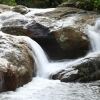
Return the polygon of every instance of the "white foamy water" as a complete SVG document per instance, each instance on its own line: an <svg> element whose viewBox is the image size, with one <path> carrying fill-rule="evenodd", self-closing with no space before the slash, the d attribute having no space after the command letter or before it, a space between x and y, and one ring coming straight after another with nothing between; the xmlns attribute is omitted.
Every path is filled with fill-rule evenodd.
<svg viewBox="0 0 100 100"><path fill-rule="evenodd" d="M30 17L34 17L36 13L37 14L40 14L41 12L41 14L55 10L55 8L51 8L43 9L36 9L38 8L34 9L29 8L30 12L29 12L24 16Z"/></svg>
<svg viewBox="0 0 100 100"><path fill-rule="evenodd" d="M67 61L57 62L49 61L45 53L41 47L40 48L39 44L27 37L18 37L21 39L25 41L32 50L33 59L34 57L37 68L37 77L33 78L33 80L27 84L22 87L18 88L17 90L13 92L14 91L5 92L0 94L0 100L99 100L100 98L99 87L97 86L93 86L90 84L69 83L63 83L57 80L56 81L47 79L51 74L61 70L67 68L67 70L71 70L71 66L75 65L76 64L81 63L82 59L86 58L85 57L72 61ZM96 26L88 26L86 32L89 37L91 44L93 53L89 53L86 57L93 57L97 55L95 54L99 54L100 46L99 42L100 38L99 31L99 25L100 21L98 20L95 25ZM43 10L37 9L30 9L33 10L24 16L18 15L12 15L12 13L6 14L0 14L0 21L5 20L10 18L13 16L19 18L30 18L36 14L34 13L43 13L45 12L55 10L53 9L46 10L42 9ZM77 20L78 16L73 16L57 21L54 23L55 27L55 29L63 26L64 27L68 26L73 25L76 20ZM0 84L2 85L2 81ZM3 18L4 16L4 19Z"/></svg>
<svg viewBox="0 0 100 100"><path fill-rule="evenodd" d="M64 18L60 20L55 21L53 24L54 27L55 25L54 29L55 27L55 30L60 29L63 27L63 28L69 26L74 25L76 20L78 20L78 15L73 15L75 16L69 16L71 17Z"/></svg>
<svg viewBox="0 0 100 100"><path fill-rule="evenodd" d="M93 53L94 52L98 51L96 52L100 51L100 42L99 44L100 38L100 20L98 19L95 24L95 26L92 26L88 25L87 28L86 33L88 36L89 37L92 49Z"/></svg>
<svg viewBox="0 0 100 100"><path fill-rule="evenodd" d="M0 100L99 100L100 98L99 91L99 87L95 86L93 86L90 84L83 84L75 83L77 84L73 83L62 83L58 81L56 81L40 78L36 77L38 78L35 78L29 83L20 88L19 88L14 92L10 91L12 92L8 92L2 93L0 95Z"/></svg>
<svg viewBox="0 0 100 100"><path fill-rule="evenodd" d="M40 77L48 78L51 74L65 68L67 66L64 66L68 63L66 62L68 61L58 62L49 61L45 53L38 43L28 37L20 37L24 40L24 42L25 40L28 45L32 50L33 58L35 58L35 61L37 69L37 76Z"/></svg>

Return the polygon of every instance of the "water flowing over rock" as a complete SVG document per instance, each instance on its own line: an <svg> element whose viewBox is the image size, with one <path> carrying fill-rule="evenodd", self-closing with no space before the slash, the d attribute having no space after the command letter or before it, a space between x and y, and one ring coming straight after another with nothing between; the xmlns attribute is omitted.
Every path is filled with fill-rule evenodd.
<svg viewBox="0 0 100 100"><path fill-rule="evenodd" d="M47 12L41 15L46 16L52 18L59 19L57 20L64 18L66 18L74 14L83 14L87 12L87 11L82 10L77 8L69 7L57 7L56 9L50 12Z"/></svg>
<svg viewBox="0 0 100 100"><path fill-rule="evenodd" d="M100 80L100 73L99 69L100 71L99 65L100 67L100 45L98 44L100 40L100 35L99 33L100 31L98 27L100 26L99 21L98 19L95 24L95 26L89 26L87 27L87 31L86 31L90 40L91 44L91 48L94 53L92 53L88 54L85 58L79 59L74 62L69 63L66 68L67 69L65 69L61 71L60 71L52 76L53 79L59 79L64 82L87 82L96 80Z"/></svg>
<svg viewBox="0 0 100 100"><path fill-rule="evenodd" d="M1 30L6 33L16 35L21 35L25 36L25 35L30 37L34 39L36 37L38 38L41 37L39 38L43 37L43 38L47 36L49 33L49 29L46 27L40 24L35 21L33 21L25 19L10 19L6 21L5 21L2 26Z"/></svg>
<svg viewBox="0 0 100 100"><path fill-rule="evenodd" d="M34 65L34 61L31 55L30 53L29 55L29 51L31 54L31 50L28 47L26 43L22 40L22 38L9 35L4 34L0 32L0 91L7 91L14 90L18 87L23 85L29 82L30 80L31 82L32 76L34 76L35 75L34 70L35 69Z"/></svg>
<svg viewBox="0 0 100 100"><path fill-rule="evenodd" d="M19 16L18 17L17 19L16 16L12 17L13 18L8 19L3 22L1 30L6 33L16 35L26 35L37 41L43 48L51 59L59 59L74 58L79 57L86 54L88 52L89 48L89 43L87 37L84 35L83 37L86 37L86 40L82 42L79 42L82 44L77 44L77 39L75 39L78 35L74 38L75 41L77 45L83 45L80 51L78 51L80 48L75 51L80 52L78 55L78 53L74 53L74 54L69 53L69 50L71 53L72 49L75 50L74 48L70 49L70 48L65 46L65 42L67 43L68 42L70 46L71 41L70 43L67 41L62 41L64 42L59 41L59 39L63 38L63 31L64 31L63 28L69 26L69 25L72 26L72 30L74 31L73 27L75 22L74 20L77 20L77 15L76 17L75 15L76 19L72 18L74 17L70 17L63 19L63 16L62 19L58 20L54 19L56 20L51 19L50 21L50 18L44 16L48 16L44 14L43 15L44 17L41 16L41 19L38 15L34 15L32 18L28 15L30 14L22 15L15 13ZM63 30L62 32L56 32L61 34L61 37L57 37L57 35L53 34L56 28L57 31ZM80 39L78 38L80 40L85 40L82 38L81 33L83 32L80 32ZM73 8L72 13L74 9L77 13L79 11ZM78 32L72 32L76 34ZM78 23L77 26L80 24L77 22ZM70 32L67 34L71 34ZM70 11L68 12L71 12L71 8ZM62 46L63 43L63 48ZM58 14L60 14L59 12ZM53 15L52 13L51 15ZM52 51L53 49L53 53ZM62 13L62 10L61 11ZM71 40L71 37L70 38ZM66 48L66 51L65 49Z"/></svg>
<svg viewBox="0 0 100 100"><path fill-rule="evenodd" d="M94 12L90 12L82 10L76 8L66 7L59 7L51 9L36 9L28 8L29 12L26 14L17 13L12 11L8 11L0 14L0 26L1 30L7 33L12 35L8 35L0 32L0 91L8 91L0 93L0 100L39 100L95 100L99 100L100 96L99 90L100 90L100 51L100 19L97 19L100 15ZM60 58L59 61L53 60L47 57L45 51L57 59ZM88 83L79 83L82 82L87 82L94 81L99 79L99 81ZM78 59L66 59L70 57L71 58L78 57ZM11 36L13 35L23 35L25 36ZM56 80L49 80L50 77ZM15 91L9 91L17 89ZM31 77L36 75L36 77ZM67 81L68 83L63 83ZM69 82L74 82L70 84ZM26 35L30 37L26 37ZM32 39L28 38L31 37Z"/></svg>
<svg viewBox="0 0 100 100"><path fill-rule="evenodd" d="M70 27L71 28L66 27L66 28L51 32L51 34L49 28L46 27L40 24L35 21L31 21L22 19L10 19L6 21L5 21L2 26L1 30L6 33L14 35L25 35L31 37L31 38L36 40L44 49L46 51L50 58L55 59L72 58L74 58L82 56L86 54L89 49L89 43L88 39L85 35L84 33L78 31L77 33L76 30ZM75 51L77 52L72 52ZM53 49L53 53L52 51Z"/></svg>
<svg viewBox="0 0 100 100"><path fill-rule="evenodd" d="M90 54L87 58L86 56L85 58L78 61L77 62L77 63L73 65L69 65L70 71L69 69L68 71L67 66L65 70L63 70L52 76L53 79L59 79L63 82L87 82L91 81L100 80L100 54L96 53L95 53L91 55Z"/></svg>

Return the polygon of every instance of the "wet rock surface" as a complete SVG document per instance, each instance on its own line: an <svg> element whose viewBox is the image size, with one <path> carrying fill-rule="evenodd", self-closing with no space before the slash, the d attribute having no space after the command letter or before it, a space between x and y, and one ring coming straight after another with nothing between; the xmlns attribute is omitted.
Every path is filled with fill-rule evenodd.
<svg viewBox="0 0 100 100"><path fill-rule="evenodd" d="M16 88L21 86L29 82L35 74L34 71L35 67L34 66L34 61L31 55L30 56L31 51L23 40L17 37L9 35L3 34L1 34L0 37L0 84L1 82L0 87L0 91L8 91L15 90Z"/></svg>
<svg viewBox="0 0 100 100"><path fill-rule="evenodd" d="M12 11L17 12L23 14L25 14L29 12L28 8L24 6L20 5L18 5L14 7L13 6Z"/></svg>
<svg viewBox="0 0 100 100"><path fill-rule="evenodd" d="M75 21L72 22L76 24L77 25L72 24L70 29L68 29L66 26L67 25L67 20L66 20L65 20L65 16L65 15L70 16L70 15L71 14L67 13L61 17L60 20L58 20L59 18L55 19L55 17L52 17L50 20L50 15L48 18L46 13L41 16L42 15L35 15L35 17L34 18L30 20L30 19L24 16L26 18L22 19L20 18L18 19L17 20L15 16L9 19L4 21L2 26L1 30L6 33L16 35L26 35L30 37L35 40L41 45L48 55L50 59L61 59L72 58L76 58L84 55L88 52L89 48L90 47L88 38L84 34L82 35L81 33L83 33L83 30L80 30L88 23L87 20L88 19L91 19L90 22L95 19L96 18L94 17L89 17L86 19L84 16L86 15L80 16L79 15L79 19ZM80 37L79 39L79 35L76 36L74 35L74 42L76 42L76 43L73 48L70 45L71 41L73 37L71 37L73 33L77 34L77 32L73 32L76 31L76 30L80 31L78 33L79 34L80 32ZM68 11L73 13L73 9L74 10L76 14L79 10L80 9L70 8L69 8L66 10L71 9ZM70 37L70 42L68 42L69 40L66 41L65 37L64 39L65 34L68 34L66 35L71 34ZM64 20L66 21L66 23L64 23L65 26L60 27L62 26L59 26L59 22L61 24L61 23L63 24L64 21ZM56 13L61 14L62 14L63 8L58 8L62 11L60 13L59 11ZM75 50L77 48L76 52L71 54L69 51L71 52ZM48 14L53 13L51 14L52 16L54 12L56 12L56 10L53 12L48 13ZM82 43L81 46L78 47L78 43ZM68 30L71 30L72 30L72 33L70 32L68 33ZM83 40L83 42L78 42L81 40ZM68 44L70 44L65 46L66 42ZM55 27L58 27L56 30L55 31ZM57 34L53 34L53 33L57 33ZM20 15L20 16L24 17L21 15ZM82 39L83 36L84 39ZM83 22L84 20L84 24ZM65 27L67 28L63 28ZM58 36L56 35L58 34ZM76 45L77 47L75 47ZM78 53L79 51L79 55ZM57 16L58 18L58 15ZM58 32L59 31L61 32ZM78 39L77 37L78 36ZM85 39L84 37L85 36Z"/></svg>
<svg viewBox="0 0 100 100"><path fill-rule="evenodd" d="M89 82L93 81L100 80L100 66L99 68L100 64L100 54L94 54L94 58L92 55L90 57L86 57L80 60L74 65L69 65L67 70L67 66L66 69L61 71L57 73L52 76L53 79L58 79L62 81L63 82Z"/></svg>
<svg viewBox="0 0 100 100"><path fill-rule="evenodd" d="M18 12L19 13L12 12L10 12L15 14L13 15L9 15L5 16L6 14L4 16L0 15L0 22L3 23L1 29L4 32L8 34L16 35L21 36L28 36L32 38L34 40L39 43L46 52L51 60L58 59L62 60L63 59L73 59L81 57L86 55L91 47L89 39L84 30L87 26L88 25L94 25L95 20L99 17L100 17L100 15L94 12L91 12L75 8L69 7L59 7L52 11L45 13L40 13L29 15L28 14L27 10L24 12L24 9L21 9L21 13L19 7L17 10L19 11L16 11L16 9L12 10ZM31 52L31 51L23 41L15 36L7 35L0 35L0 87L0 91L6 91L15 90L16 88L21 86L31 81L33 75L34 77L36 73L36 72L34 64L34 60L29 52ZM66 64L66 68L56 73L51 75L51 78L56 80L57 79L61 80L63 82L89 82L97 80L100 80L100 67L99 69L100 63L100 54L95 54L95 56L88 56L80 60L75 64L70 64L67 66ZM71 24L67 21L71 19ZM68 6L72 6L74 5L70 5ZM74 14L74 19L73 17Z"/></svg>
<svg viewBox="0 0 100 100"><path fill-rule="evenodd" d="M24 35L31 37L31 38L38 37L46 37L49 33L49 29L46 27L40 24L35 21L31 21L26 19L10 19L4 22L2 27L1 30L6 33L14 35L21 35L26 36Z"/></svg>
<svg viewBox="0 0 100 100"><path fill-rule="evenodd" d="M53 32L50 34L53 34L62 51L62 52L59 53L62 54L66 57L64 58L75 58L80 57L86 55L86 54L89 49L89 40L87 36L83 33L71 27L67 27Z"/></svg>

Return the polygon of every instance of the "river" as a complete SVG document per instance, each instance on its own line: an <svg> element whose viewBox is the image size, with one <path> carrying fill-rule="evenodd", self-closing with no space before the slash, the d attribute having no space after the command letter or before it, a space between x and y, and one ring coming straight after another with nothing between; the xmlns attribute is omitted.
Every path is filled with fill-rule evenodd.
<svg viewBox="0 0 100 100"><path fill-rule="evenodd" d="M84 58L75 59L77 60L71 61L65 60L60 62L54 61L56 62L50 61L49 61L45 53L41 47L40 48L39 44L27 37L23 36L21 38L27 43L30 48L31 46L33 58L35 58L35 62L37 67L37 75L36 77L32 79L32 81L22 87L16 89L18 90L14 91L11 91L0 93L0 100L100 100L100 86L99 88L100 81L99 81L92 83L65 83L61 82L58 80L51 80L48 78L50 74L54 73L69 66L78 62ZM89 38L91 43L92 48L88 54L86 56L92 55L92 52L94 55L94 52L99 52L100 48L100 42L99 44L100 37L100 33L99 35L100 30L99 29L100 21L98 20L97 20L95 25L93 26L91 26L87 25L87 27L85 31ZM0 14L0 18L1 24L0 26L2 26L3 21L12 17L13 16L15 16L17 19L19 15L15 13L11 12L8 13ZM61 26L63 22L68 26L72 24L74 24L74 20L78 19L76 17L78 16L71 16L71 18L66 19L62 21L56 22L58 23L56 24ZM44 12L49 11L51 10L46 9L46 11L41 9L42 10L36 9L31 9L33 12L27 14L26 17L24 15L23 18L31 17L30 16L30 15L35 14L35 12L39 11L44 13ZM52 10L54 10L55 9L50 9ZM30 19L27 20L31 20L31 18Z"/></svg>

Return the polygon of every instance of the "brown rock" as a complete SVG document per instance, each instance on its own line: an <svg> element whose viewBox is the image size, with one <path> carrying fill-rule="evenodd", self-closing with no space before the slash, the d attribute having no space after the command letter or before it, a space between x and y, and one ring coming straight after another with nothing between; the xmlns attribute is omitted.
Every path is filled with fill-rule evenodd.
<svg viewBox="0 0 100 100"><path fill-rule="evenodd" d="M18 37L4 34L3 36L1 33L0 38L0 74L1 72L0 77L0 81L1 79L0 83L1 83L0 87L0 91L7 91L14 90L18 87L23 85L29 82L35 74L35 72L34 59L32 58L31 51L28 47L27 45L21 37L19 39Z"/></svg>
<svg viewBox="0 0 100 100"><path fill-rule="evenodd" d="M67 58L71 58L80 57L86 54L89 49L89 41L87 36L83 33L79 31L78 31L75 29L71 27L67 27L53 32L52 33L60 46L63 51L63 52L66 57Z"/></svg>

